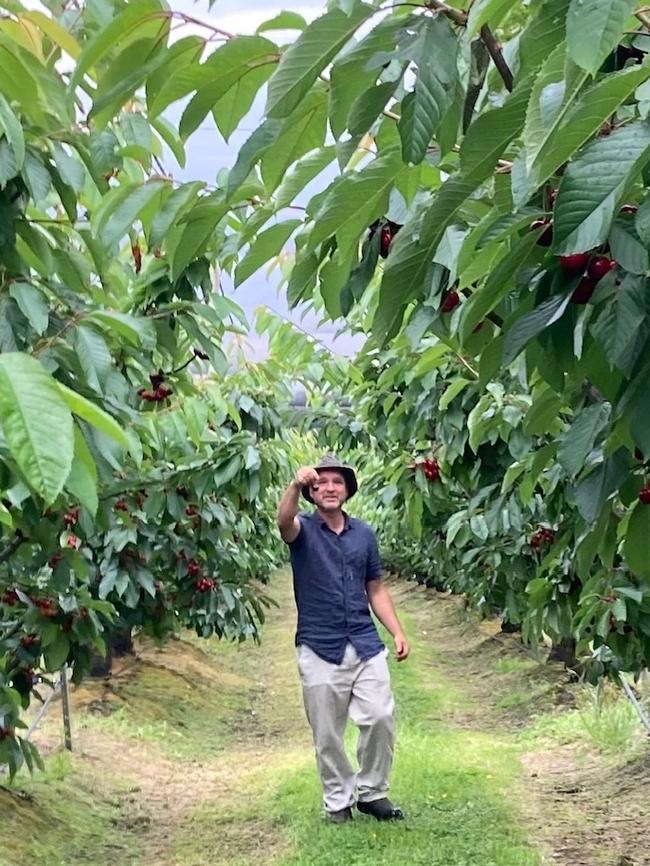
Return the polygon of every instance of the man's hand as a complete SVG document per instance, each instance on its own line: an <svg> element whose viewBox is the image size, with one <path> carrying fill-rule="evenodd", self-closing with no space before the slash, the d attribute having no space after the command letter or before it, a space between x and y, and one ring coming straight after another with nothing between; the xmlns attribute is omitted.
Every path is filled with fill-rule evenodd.
<svg viewBox="0 0 650 866"><path fill-rule="evenodd" d="M303 466L297 471L294 483L299 487L308 486L312 486L318 484L319 479L319 475L315 468L311 466Z"/></svg>
<svg viewBox="0 0 650 866"><path fill-rule="evenodd" d="M395 652L396 660L399 662L406 660L410 651L409 645L404 634L398 633L394 638Z"/></svg>

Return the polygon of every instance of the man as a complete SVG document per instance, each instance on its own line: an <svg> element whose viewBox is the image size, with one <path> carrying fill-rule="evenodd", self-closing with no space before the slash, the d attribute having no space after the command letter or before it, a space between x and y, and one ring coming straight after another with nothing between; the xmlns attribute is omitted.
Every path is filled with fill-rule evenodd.
<svg viewBox="0 0 650 866"><path fill-rule="evenodd" d="M331 822L343 823L352 819L352 807L356 801L357 809L380 820L402 819L404 814L386 797L394 743L394 706L387 663L388 652L378 635L369 607L393 636L397 661L405 660L410 650L389 592L381 579L381 567L375 534L367 524L346 514L341 507L358 491L354 470L328 454L316 467L302 466L284 494L278 508L278 524L282 538L290 548L298 619L296 645L306 713L313 733L318 769L323 789L326 814ZM343 736L349 716L360 729L357 753L359 772L355 775L344 749ZM313 513L298 513L300 494L317 507Z"/></svg>

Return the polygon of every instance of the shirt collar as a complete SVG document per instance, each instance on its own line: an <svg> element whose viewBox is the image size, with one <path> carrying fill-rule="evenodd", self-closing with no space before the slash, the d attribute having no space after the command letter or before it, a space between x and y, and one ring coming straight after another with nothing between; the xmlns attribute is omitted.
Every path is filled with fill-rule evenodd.
<svg viewBox="0 0 650 866"><path fill-rule="evenodd" d="M329 530L329 527L325 521L323 517L317 509L313 513L314 518L319 525L323 528ZM347 512L343 511L344 521L344 527L343 532L350 530L352 527L349 516Z"/></svg>

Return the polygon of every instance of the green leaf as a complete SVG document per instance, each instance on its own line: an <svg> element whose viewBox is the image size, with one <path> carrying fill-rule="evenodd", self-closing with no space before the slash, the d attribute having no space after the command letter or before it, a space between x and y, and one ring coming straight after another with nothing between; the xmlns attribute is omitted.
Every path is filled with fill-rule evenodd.
<svg viewBox="0 0 650 866"><path fill-rule="evenodd" d="M350 117L350 109L356 99L375 83L381 70L371 62L379 55L393 53L400 33L410 25L418 25L415 17L387 16L352 48L347 49L335 60L330 73L330 126L335 137L339 138L343 132ZM370 63L373 68L367 68Z"/></svg>
<svg viewBox="0 0 650 866"><path fill-rule="evenodd" d="M625 480L629 465L629 454L626 449L619 449L578 484L575 491L575 501L580 513L587 523L592 524L597 520L604 504L620 487Z"/></svg>
<svg viewBox="0 0 650 866"><path fill-rule="evenodd" d="M287 301L290 307L294 307L298 303L303 300L312 292L316 282L316 277L319 265L318 259L315 253L308 253L296 259L294 266L292 269L287 289Z"/></svg>
<svg viewBox="0 0 650 866"><path fill-rule="evenodd" d="M536 391L533 403L525 415L522 428L524 433L529 436L540 436L553 432L557 425L559 412L564 404L562 399L552 388L547 387L540 393Z"/></svg>
<svg viewBox="0 0 650 866"><path fill-rule="evenodd" d="M513 5L511 0L478 0L471 7L468 19L467 28L467 33L470 37L478 33L483 25L489 24L492 29L496 28L507 15Z"/></svg>
<svg viewBox="0 0 650 866"><path fill-rule="evenodd" d="M301 220L290 220L271 227L260 234L236 269L234 283L236 288L247 279L272 257L280 252L295 229L301 224Z"/></svg>
<svg viewBox="0 0 650 866"><path fill-rule="evenodd" d="M172 279L176 280L196 257L202 253L214 233L217 226L227 212L227 206L220 192L211 200L205 199L203 203L194 207L189 214L186 224L178 227L178 238L173 248L168 244L170 263L172 274Z"/></svg>
<svg viewBox="0 0 650 866"><path fill-rule="evenodd" d="M440 399L438 408L442 411L446 411L451 403L470 383L470 381L463 378L455 378L448 385Z"/></svg>
<svg viewBox="0 0 650 866"><path fill-rule="evenodd" d="M624 372L629 375L640 353L646 348L650 325L647 312L650 307L648 293L648 283L644 275L637 277L628 274L619 288L615 308L615 324L612 351L608 353L608 358Z"/></svg>
<svg viewBox="0 0 650 866"><path fill-rule="evenodd" d="M96 323L124 338L133 345L140 346L145 349L153 349L156 344L156 335L153 320L143 317L139 318L128 314L105 310L96 310L87 316L87 321Z"/></svg>
<svg viewBox="0 0 650 866"><path fill-rule="evenodd" d="M575 106L575 98L589 75L566 61L566 46L562 43L548 58L535 80L528 105L523 140L526 151L526 159L529 169L545 150L549 141L562 123L568 111Z"/></svg>
<svg viewBox="0 0 650 866"><path fill-rule="evenodd" d="M81 47L71 33L60 25L54 18L50 17L39 11L27 11L22 13L20 17L35 24L38 28L56 44L75 60L78 58L81 52Z"/></svg>
<svg viewBox="0 0 650 866"><path fill-rule="evenodd" d="M75 425L74 434L74 457L70 473L65 484L66 489L94 516L98 508L97 477L97 469L87 444L79 428Z"/></svg>
<svg viewBox="0 0 650 866"><path fill-rule="evenodd" d="M119 422L117 421L103 409L96 404L61 383L57 383L63 397L72 412L114 440L126 450L128 446L128 440Z"/></svg>
<svg viewBox="0 0 650 866"><path fill-rule="evenodd" d="M539 148L532 172L535 178L535 186L539 186L559 168L572 157L574 153L598 131L604 123L630 95L638 85L650 76L650 65L631 67L606 76L576 98L567 104L568 109L562 116L562 124L558 127L554 127L552 135L548 136L545 148Z"/></svg>
<svg viewBox="0 0 650 866"><path fill-rule="evenodd" d="M198 194L204 186L203 182L194 182L184 184L175 189L164 201L152 221L150 235L148 240L151 247L160 247L173 224L195 204L199 201Z"/></svg>
<svg viewBox="0 0 650 866"><path fill-rule="evenodd" d="M284 177L288 168L302 156L323 146L327 129L327 93L325 88L317 85L309 93L285 123L282 133L273 146L264 153L261 160L261 175L266 188L269 192L278 186Z"/></svg>
<svg viewBox="0 0 650 866"><path fill-rule="evenodd" d="M461 168L464 174L480 182L490 174L506 147L520 132L524 123L527 105L530 97L532 82L528 80L521 83L511 95L503 106L483 113L472 123L462 143L460 152Z"/></svg>
<svg viewBox="0 0 650 866"><path fill-rule="evenodd" d="M623 550L628 567L636 574L646 577L650 576L650 507L638 502L633 511L627 527Z"/></svg>
<svg viewBox="0 0 650 866"><path fill-rule="evenodd" d="M0 355L0 418L5 438L12 457L28 484L50 505L62 489L71 467L73 458L73 425L72 416L56 382L36 359L21 353L11 352Z"/></svg>
<svg viewBox="0 0 650 866"><path fill-rule="evenodd" d="M223 137L227 141L238 126L239 122L249 111L260 89L268 79L273 71L272 63L268 63L252 70L238 80L212 107L211 111L216 124Z"/></svg>
<svg viewBox="0 0 650 866"><path fill-rule="evenodd" d="M521 34L519 40L519 55L520 65L519 74L522 80L542 65L557 45L564 42L567 5L567 0L547 0L537 5L537 14L531 18Z"/></svg>
<svg viewBox="0 0 650 866"><path fill-rule="evenodd" d="M373 85L358 96L350 107L347 123L349 131L352 136L362 135L366 133L384 110L388 101L392 97L400 83L399 79Z"/></svg>
<svg viewBox="0 0 650 866"><path fill-rule="evenodd" d="M294 201L296 197L304 188L310 182L322 172L336 158L336 150L334 146L326 146L299 160L294 167L287 175L274 193L274 201L277 209L284 207Z"/></svg>
<svg viewBox="0 0 650 866"><path fill-rule="evenodd" d="M199 78L196 84L197 91L184 111L180 124L180 136L185 139L197 129L211 110L220 113L224 111L224 130L228 133L236 120L248 112L260 87L267 81L276 66L278 58L278 48L273 42L261 36L236 36L228 41L210 56L204 65L198 68ZM159 104L166 91L161 91L160 98L155 102Z"/></svg>
<svg viewBox="0 0 650 866"><path fill-rule="evenodd" d="M88 384L96 393L102 393L112 366L112 357L103 336L93 328L81 325L75 329L73 341L75 350Z"/></svg>
<svg viewBox="0 0 650 866"><path fill-rule="evenodd" d="M591 74L595 75L607 57L616 47L621 40L627 21L637 6L636 0L571 0L566 22L567 32L567 43L570 55L576 63Z"/></svg>
<svg viewBox="0 0 650 866"><path fill-rule="evenodd" d="M0 132L4 132L8 141L12 148L18 172L22 168L25 158L25 141L23 131L21 124L4 96L0 92Z"/></svg>
<svg viewBox="0 0 650 866"><path fill-rule="evenodd" d="M175 127L162 116L157 118L148 118L151 126L169 148L180 167L184 169L186 162L186 156L184 144L178 135Z"/></svg>
<svg viewBox="0 0 650 866"><path fill-rule="evenodd" d="M528 342L540 333L549 325L558 320L564 312L572 296L568 293L555 295L548 298L532 311L521 316L506 333L503 350L502 363L505 367L510 364Z"/></svg>
<svg viewBox="0 0 650 866"><path fill-rule="evenodd" d="M555 205L553 251L557 254L566 254L591 250L605 241L622 197L628 184L646 161L650 147L650 122L643 121L621 126L609 135L595 140L571 161L561 181Z"/></svg>
<svg viewBox="0 0 650 866"><path fill-rule="evenodd" d="M229 174L227 188L227 196L230 200L246 179L257 161L269 148L277 142L283 130L284 124L282 120L267 119L249 137L240 150L235 163Z"/></svg>
<svg viewBox="0 0 650 866"><path fill-rule="evenodd" d="M275 30L303 30L307 27L307 23L303 16L295 12L287 11L282 11L273 18L265 22L258 27L256 32L260 33Z"/></svg>
<svg viewBox="0 0 650 866"><path fill-rule="evenodd" d="M375 232L372 238L364 243L361 261L353 268L346 283L340 293L339 304L341 315L347 316L355 301L359 301L374 276L379 257L380 247L380 232Z"/></svg>
<svg viewBox="0 0 650 866"><path fill-rule="evenodd" d="M611 256L623 270L631 274L644 274L650 269L650 263L648 251L644 245L634 234L634 229L623 225L619 222L613 222L608 238Z"/></svg>
<svg viewBox="0 0 650 866"><path fill-rule="evenodd" d="M472 334L474 329L503 299L511 290L515 279L521 270L531 262L540 257L540 248L537 243L538 239L537 234L528 232L514 242L513 248L493 269L486 280L485 285L473 291L468 303L464 304L460 332L461 339L464 343Z"/></svg>
<svg viewBox="0 0 650 866"><path fill-rule="evenodd" d="M67 635L60 631L56 640L49 644L43 651L45 666L46 671L53 672L59 670L66 661L70 650L70 641Z"/></svg>
<svg viewBox="0 0 650 866"><path fill-rule="evenodd" d="M450 105L456 91L458 40L448 20L443 15L428 19L417 42L418 50L412 60L417 64L417 78L414 90L402 101L402 112L398 127L402 143L403 161L418 164L424 159L431 140Z"/></svg>
<svg viewBox="0 0 650 866"><path fill-rule="evenodd" d="M168 187L168 182L160 180L151 180L142 185L134 185L129 187L126 195L117 196L113 199L112 206L104 207L101 213L101 217L95 221L94 232L95 236L99 238L105 246L109 247L123 238L143 211Z"/></svg>
<svg viewBox="0 0 650 866"><path fill-rule="evenodd" d="M607 425L610 417L611 407L610 403L601 403L585 407L576 417L571 425L561 438L558 454L558 461L570 475L576 475L584 466L587 458L593 449L597 437Z"/></svg>
<svg viewBox="0 0 650 866"><path fill-rule="evenodd" d="M140 0L135 4L126 6L107 26L100 29L95 36L90 38L84 46L70 81L70 89L74 90L81 82L85 74L100 60L119 45L124 46L125 40L135 40L162 34L169 28L170 18L165 5L159 0Z"/></svg>
<svg viewBox="0 0 650 866"><path fill-rule="evenodd" d="M277 69L269 81L265 113L270 118L286 118L296 107L304 97L320 74L354 34L360 26L374 11L371 7L364 4L358 4L349 16L339 9L333 9L311 23L285 52Z"/></svg>
<svg viewBox="0 0 650 866"><path fill-rule="evenodd" d="M399 160L398 152L393 150L386 153L376 159L360 171L351 173L332 185L321 202L314 216L315 224L309 240L310 248L313 248L332 235L336 235L341 255L345 256L353 247L360 236L374 220L384 215L387 211L390 191L394 187L398 174L406 170Z"/></svg>
<svg viewBox="0 0 650 866"><path fill-rule="evenodd" d="M28 320L38 335L44 334L47 329L49 321L49 304L43 292L31 284L23 282L10 283L9 292L10 296L15 300L23 314Z"/></svg>

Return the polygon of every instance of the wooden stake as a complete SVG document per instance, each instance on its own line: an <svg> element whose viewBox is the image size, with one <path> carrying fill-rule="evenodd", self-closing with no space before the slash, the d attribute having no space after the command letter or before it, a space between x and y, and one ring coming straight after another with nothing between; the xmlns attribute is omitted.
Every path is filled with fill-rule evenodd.
<svg viewBox="0 0 650 866"><path fill-rule="evenodd" d="M67 672L67 667L63 666L61 670L61 687L63 714L63 718L65 745L66 750L73 751L71 725L70 705L69 694L69 688Z"/></svg>

